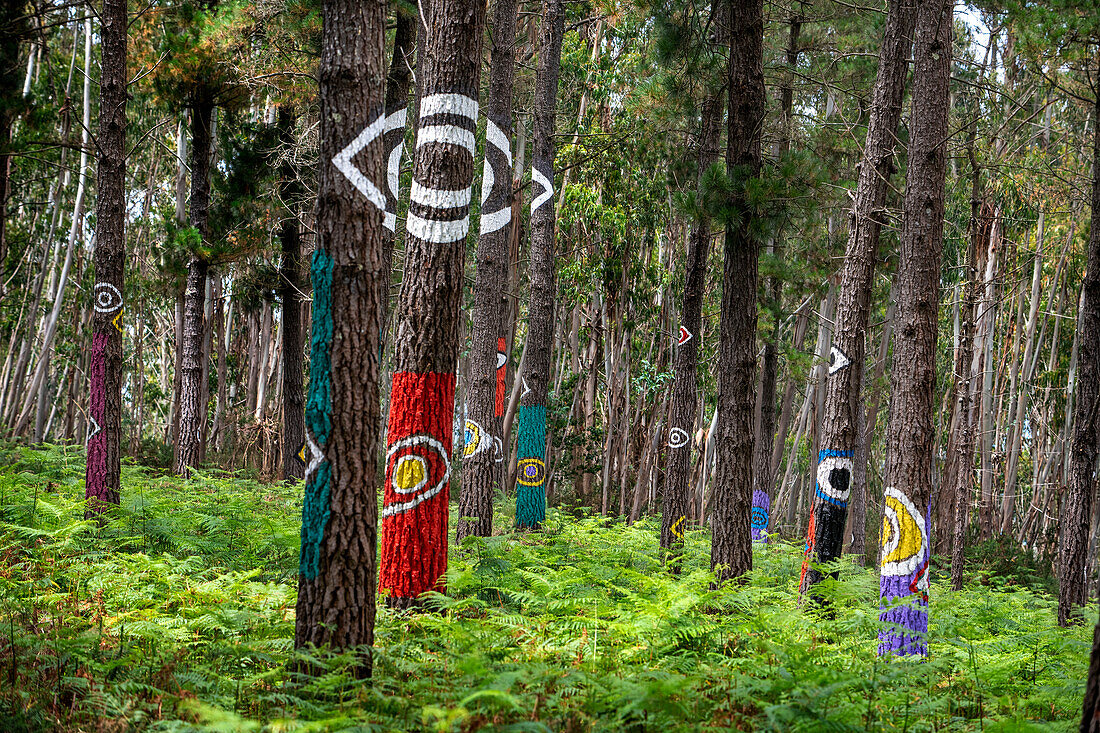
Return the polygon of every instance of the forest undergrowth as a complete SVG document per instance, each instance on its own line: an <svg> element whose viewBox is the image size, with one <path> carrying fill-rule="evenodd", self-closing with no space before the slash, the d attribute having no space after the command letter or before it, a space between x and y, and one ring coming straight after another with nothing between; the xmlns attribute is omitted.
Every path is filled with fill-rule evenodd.
<svg viewBox="0 0 1100 733"><path fill-rule="evenodd" d="M838 563L839 579L822 585L835 613L824 615L797 603L801 546L780 542L754 548L754 568L744 585L710 589L709 540L705 531L688 532L684 574L677 578L662 571L658 551L659 526L653 519L633 525L551 511L543 532L470 539L451 555L446 594L431 598L435 612L407 614L379 607L372 681L355 679L353 655L303 654L293 649L301 488L200 472L190 481L124 465L122 505L104 526L83 519L83 448L5 448L0 465L0 731L333 731L340 730L527 731L650 730L893 731L1061 731L1075 729L1079 717L1096 608L1084 625L1066 630L1056 626L1056 600L1028 573L995 575L1004 564L970 568L974 581L955 594L937 565L932 576L928 661L920 664L877 657L879 574L845 560Z"/></svg>

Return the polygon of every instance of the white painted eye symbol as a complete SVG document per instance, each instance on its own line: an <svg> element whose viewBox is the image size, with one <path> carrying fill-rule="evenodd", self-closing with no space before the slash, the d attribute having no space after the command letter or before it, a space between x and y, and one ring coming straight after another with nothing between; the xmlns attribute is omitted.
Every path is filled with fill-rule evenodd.
<svg viewBox="0 0 1100 733"><path fill-rule="evenodd" d="M94 308L97 312L104 313L111 313L122 307L123 303L123 299L119 290L114 286L108 283L97 283L93 290L94 304Z"/></svg>

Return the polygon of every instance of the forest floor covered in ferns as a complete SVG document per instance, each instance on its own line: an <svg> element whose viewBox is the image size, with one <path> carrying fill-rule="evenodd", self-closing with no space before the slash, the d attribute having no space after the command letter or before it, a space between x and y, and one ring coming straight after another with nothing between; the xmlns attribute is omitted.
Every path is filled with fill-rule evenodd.
<svg viewBox="0 0 1100 733"><path fill-rule="evenodd" d="M451 552L447 595L431 599L436 612L405 614L379 608L372 681L355 680L351 656L304 656L293 651L300 489L207 473L186 481L133 465L123 467L123 506L104 528L83 519L83 450L6 448L0 460L0 731L161 731L509 730L514 731L818 730L903 731L950 730L1073 730L1079 717L1095 610L1087 624L1067 631L1055 626L1055 599L1027 572L975 562L968 587L954 594L942 573L933 572L929 659L925 664L878 659L878 575L842 561L839 580L825 584L836 612L830 619L797 606L800 547L781 542L755 549L753 574L744 586L709 590L709 536L701 531L689 533L685 573L677 579L662 571L657 550L658 524L653 520L633 525L551 511L544 532L500 535ZM303 660L321 673L303 676Z"/></svg>

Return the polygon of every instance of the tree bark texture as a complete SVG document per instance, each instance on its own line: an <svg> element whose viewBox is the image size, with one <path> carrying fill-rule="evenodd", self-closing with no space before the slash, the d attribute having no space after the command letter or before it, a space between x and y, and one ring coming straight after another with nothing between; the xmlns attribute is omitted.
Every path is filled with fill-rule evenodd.
<svg viewBox="0 0 1100 733"><path fill-rule="evenodd" d="M283 105L278 108L277 126L284 159L280 165L279 191L284 209L279 236L281 248L280 279L280 299L282 307L281 339L282 343L282 371L283 411L282 456L284 479L302 479L304 475L308 450L305 443L302 324L301 232L297 212L297 204L303 193L290 153L294 149L296 114L293 106ZM222 405L223 376L222 357L218 366L218 399ZM219 355L224 356L221 344L222 334L219 328ZM220 302L217 307L220 314Z"/></svg>
<svg viewBox="0 0 1100 733"><path fill-rule="evenodd" d="M545 0L543 23L540 32L540 52L535 85L532 165L533 197L531 201L530 298L528 317L528 352L523 375L518 420L516 525L525 528L538 528L545 518L546 500L546 417L555 321L555 235L554 166L556 150L553 138L564 25L564 0Z"/></svg>
<svg viewBox="0 0 1100 733"><path fill-rule="evenodd" d="M983 201L980 177L972 136L968 148L972 171L970 241L967 253L963 302L961 306L959 347L955 365L954 385L955 393L954 455L949 458L954 462L953 485L946 489L954 493L954 515L951 522L951 581L954 591L962 588L964 572L964 539L970 513L974 483L975 414L971 404L974 396L973 384L977 377L974 362L977 319L978 253L985 250L992 228L992 210L988 203Z"/></svg>
<svg viewBox="0 0 1100 733"><path fill-rule="evenodd" d="M934 452L934 421L935 350L937 338L945 201L945 185L952 28L952 4L943 0L920 1L916 18L912 114L903 221L897 276L897 320L891 386L891 407L887 435L886 482L880 575L881 620L890 625L880 632L880 655L927 655L928 564L930 557L930 509Z"/></svg>
<svg viewBox="0 0 1100 733"><path fill-rule="evenodd" d="M98 144L96 231L94 258L95 283L93 290L93 336L90 360L89 421L86 472L87 511L92 514L103 504L119 504L120 475L122 347L125 246L125 162L127 22L127 0L104 0L101 15L101 63Z"/></svg>
<svg viewBox="0 0 1100 733"><path fill-rule="evenodd" d="M874 274L881 228L886 222L886 199L889 180L895 169L895 142L901 114L917 0L890 0L881 54L873 94L863 158L861 162L854 201L849 216L849 232L828 362L820 449L816 459L816 480L799 592L805 593L825 576L815 565L836 560L842 552L856 448L861 438L857 414L863 407L860 395Z"/></svg>
<svg viewBox="0 0 1100 733"><path fill-rule="evenodd" d="M400 194L401 161L404 154L404 141L407 124L409 91L417 18L396 4L395 11L395 31L393 53L386 81L385 102L386 115L383 134L386 165L386 213L384 219L383 246L383 265L386 276L381 284L383 345L386 340L386 330L389 314L389 299L393 268L393 258Z"/></svg>
<svg viewBox="0 0 1100 733"><path fill-rule="evenodd" d="M1085 604L1087 596L1086 560L1090 529L1091 503L1095 490L1094 470L1098 448L1098 413L1100 409L1100 214L1100 128L1100 93L1093 109L1094 155L1091 211L1092 221L1081 303L1077 324L1078 354L1073 433L1071 445L1068 483L1061 508L1058 550L1058 572L1060 584L1058 617L1060 626L1072 623L1075 608Z"/></svg>
<svg viewBox="0 0 1100 733"><path fill-rule="evenodd" d="M375 614L377 473L381 421L378 384L379 374L380 286L383 273L383 220L386 202L379 190L385 170L381 134L385 119L383 93L385 46L385 4L379 1L325 0L322 7L323 23L320 68L320 160L316 249L310 266L314 290L310 378L306 410L306 437L311 456L305 475L295 646L318 645L362 649L360 673L369 674Z"/></svg>
<svg viewBox="0 0 1100 733"><path fill-rule="evenodd" d="M214 104L209 98L203 97L194 102L191 111L192 132L191 181L189 223L198 232L200 239L198 250L192 253L189 263L184 295L184 311L180 366L179 427L175 451L175 469L178 474L186 476L200 461L203 426L206 421L208 390L203 378L205 371L202 361L205 331L205 297L209 265L204 252L208 238L208 218L210 187L211 127Z"/></svg>
<svg viewBox="0 0 1100 733"><path fill-rule="evenodd" d="M761 143L765 106L765 91L763 73L763 0L730 3L727 140L726 165L734 189L728 204L738 212L735 223L728 224L725 231L722 304L720 324L716 442L717 465L713 501L711 564L718 582L743 575L752 569L750 517L753 482L757 293L759 243L753 224L754 214L747 192L749 180L759 175L762 164Z"/></svg>
<svg viewBox="0 0 1100 733"><path fill-rule="evenodd" d="M777 381L779 364L778 342L782 323L782 278L773 274L766 281L766 309L772 313L773 327L771 334L765 337L761 362L757 440L754 449L754 487L752 499L751 530L753 540L767 543L770 516L771 492L774 481L772 462L773 447L775 442ZM779 163L790 152L792 132L793 90L793 74L797 66L802 19L794 14L790 19L786 60L786 71L780 86L781 131L779 140L774 149L776 159ZM769 246L771 256L778 258L782 254L781 233L777 233Z"/></svg>
<svg viewBox="0 0 1100 733"><path fill-rule="evenodd" d="M405 272L396 309L395 355L388 428L382 531L381 587L390 593L389 603L400 608L415 605L424 592L443 589L447 560L448 507L457 357L466 236L468 232L478 106L480 47L484 21L484 5L476 0L431 3L421 21L427 36L421 49L419 117L407 226Z"/></svg>
<svg viewBox="0 0 1100 733"><path fill-rule="evenodd" d="M674 377L670 415L660 543L663 550L670 553L669 568L679 573L678 559L683 550L685 525L690 509L690 481L692 442L698 410L697 397L699 338L707 265L712 240L711 221L704 211L693 225L689 235L685 279L676 353L673 361ZM703 103L697 155L699 200L702 200L702 182L705 171L719 159L722 120L725 103L721 90L715 90ZM712 16L720 16L722 0L718 0ZM717 18L719 30L727 26L724 20Z"/></svg>
<svg viewBox="0 0 1100 733"><path fill-rule="evenodd" d="M1100 733L1100 621L1094 629L1094 635L1088 670L1086 689L1083 704L1082 716L1079 728L1079 733Z"/></svg>
<svg viewBox="0 0 1100 733"><path fill-rule="evenodd" d="M504 372L507 366L506 342L502 328L508 272L512 214L512 172L511 139L517 5L516 0L498 0L493 7L492 43L481 200L480 234L477 247L472 337L469 355L463 474L459 503L460 517L457 527L457 541L469 535L486 537L492 534L493 497L497 487L502 486L501 467L504 456L502 437Z"/></svg>

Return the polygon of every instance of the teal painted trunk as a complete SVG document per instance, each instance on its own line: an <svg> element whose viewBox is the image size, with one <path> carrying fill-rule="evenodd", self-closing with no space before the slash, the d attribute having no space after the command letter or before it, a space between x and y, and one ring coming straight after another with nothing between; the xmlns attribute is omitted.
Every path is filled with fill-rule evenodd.
<svg viewBox="0 0 1100 733"><path fill-rule="evenodd" d="M545 494L546 466L544 461L546 441L546 405L536 405L534 406L521 406L518 418L517 508L516 513L516 523L517 527L538 528L545 518L546 502Z"/></svg>
<svg viewBox="0 0 1100 733"><path fill-rule="evenodd" d="M330 512L330 490L331 468L324 455L331 431L331 353L333 337L332 292L333 259L319 248L314 254L311 265L311 277L314 290L312 324L310 376L305 412L306 438L310 454L305 476L301 537L300 574L309 579L315 578L319 570L320 549Z"/></svg>

